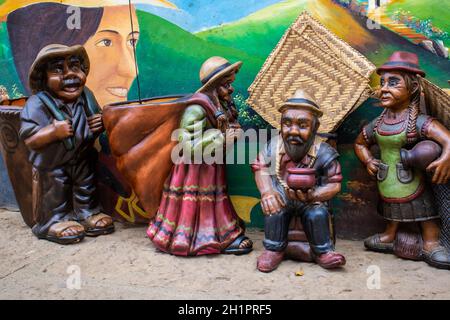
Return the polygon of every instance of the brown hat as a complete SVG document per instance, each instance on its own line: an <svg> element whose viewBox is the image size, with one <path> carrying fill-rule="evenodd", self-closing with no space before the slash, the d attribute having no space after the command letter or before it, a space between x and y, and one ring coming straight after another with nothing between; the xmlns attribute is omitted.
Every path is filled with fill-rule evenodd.
<svg viewBox="0 0 450 320"><path fill-rule="evenodd" d="M241 61L231 64L226 58L215 56L208 59L202 64L199 75L200 75L200 80L203 85L197 92L202 92L204 91L219 80L233 72L233 71L237 73L242 65Z"/></svg>
<svg viewBox="0 0 450 320"><path fill-rule="evenodd" d="M322 117L323 113L312 97L302 89L297 89L294 94L294 96L285 101L278 109L279 112L283 112L285 108L290 108L305 109L310 111L314 113L318 118Z"/></svg>
<svg viewBox="0 0 450 320"><path fill-rule="evenodd" d="M396 51L390 56L389 60L382 65L382 66L377 69L377 73L379 74L386 71L400 71L412 73L422 75L420 76L425 77L425 72L420 69L418 56L414 53L407 52L401 51Z"/></svg>
<svg viewBox="0 0 450 320"><path fill-rule="evenodd" d="M82 58L86 75L89 75L90 63L89 58L86 51L84 47L80 45L76 45L71 47L65 45L57 44L50 44L41 49L30 68L29 73L29 86L33 93L44 89L40 87L42 79L40 79L41 76L39 70L42 66L50 60L57 57L64 57L73 55L78 56Z"/></svg>

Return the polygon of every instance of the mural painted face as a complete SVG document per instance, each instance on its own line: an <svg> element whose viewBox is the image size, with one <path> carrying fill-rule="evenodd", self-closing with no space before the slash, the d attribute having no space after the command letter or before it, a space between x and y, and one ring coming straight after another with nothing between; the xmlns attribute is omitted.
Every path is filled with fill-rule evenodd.
<svg viewBox="0 0 450 320"><path fill-rule="evenodd" d="M401 72L386 72L381 74L380 84L381 86L381 97L380 95L381 106L385 108L396 109L402 109L408 107L410 100L410 94L403 77Z"/></svg>
<svg viewBox="0 0 450 320"><path fill-rule="evenodd" d="M50 92L54 94L59 99L67 103L76 101L82 92L86 81L86 75L82 69L81 62L79 58L75 56L69 56L53 59L48 62L46 71L47 81L47 86Z"/></svg>
<svg viewBox="0 0 450 320"><path fill-rule="evenodd" d="M115 7L105 7L103 16L97 31L84 45L91 61L91 75L88 80L87 85L94 93L101 107L107 104L127 100L128 92L136 76L136 69L134 61L134 48L139 38L139 27L135 10L132 10L133 27L134 33L131 29L129 9L128 6L117 6Z"/></svg>

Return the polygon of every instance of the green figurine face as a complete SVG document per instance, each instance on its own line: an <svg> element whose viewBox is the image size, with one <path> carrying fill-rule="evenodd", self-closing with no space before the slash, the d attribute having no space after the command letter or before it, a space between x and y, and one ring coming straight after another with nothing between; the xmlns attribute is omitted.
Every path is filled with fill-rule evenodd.
<svg viewBox="0 0 450 320"><path fill-rule="evenodd" d="M401 72L391 71L393 72L385 72L381 74L380 84L381 86L381 97L380 95L381 106L385 108L396 109L400 109L404 108L408 106L410 102L410 93L408 89L404 78Z"/></svg>
<svg viewBox="0 0 450 320"><path fill-rule="evenodd" d="M86 75L82 67L82 63L80 58L75 56L69 56L65 57L56 58L48 62L46 71L47 79L47 86L50 92L58 98L66 103L75 102L82 93L86 80Z"/></svg>

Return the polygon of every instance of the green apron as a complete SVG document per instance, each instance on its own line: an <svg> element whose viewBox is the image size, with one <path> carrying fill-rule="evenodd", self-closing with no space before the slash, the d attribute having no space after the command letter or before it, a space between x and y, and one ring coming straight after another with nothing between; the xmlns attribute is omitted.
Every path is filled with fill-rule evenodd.
<svg viewBox="0 0 450 320"><path fill-rule="evenodd" d="M380 193L386 200L391 199L400 199L409 197L416 193L421 185L423 173L419 170L404 170L401 164L400 150L407 142L406 128L401 133L390 135L381 135L375 129L375 138L381 150L381 160L382 164L379 170L378 179L378 188ZM389 166L384 168L383 169L383 164Z"/></svg>

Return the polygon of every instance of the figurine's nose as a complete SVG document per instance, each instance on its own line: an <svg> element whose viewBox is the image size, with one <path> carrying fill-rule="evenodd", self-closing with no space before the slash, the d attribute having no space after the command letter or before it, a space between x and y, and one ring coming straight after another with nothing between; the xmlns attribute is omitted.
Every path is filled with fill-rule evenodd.
<svg viewBox="0 0 450 320"><path fill-rule="evenodd" d="M387 92L388 90L388 83L387 82L385 83L382 85L381 84L381 89L379 89L383 92Z"/></svg>
<svg viewBox="0 0 450 320"><path fill-rule="evenodd" d="M296 125L292 125L289 130L289 134L293 136L300 136L300 130L298 126Z"/></svg>
<svg viewBox="0 0 450 320"><path fill-rule="evenodd" d="M75 75L75 72L66 64L64 67L64 77L67 77Z"/></svg>

